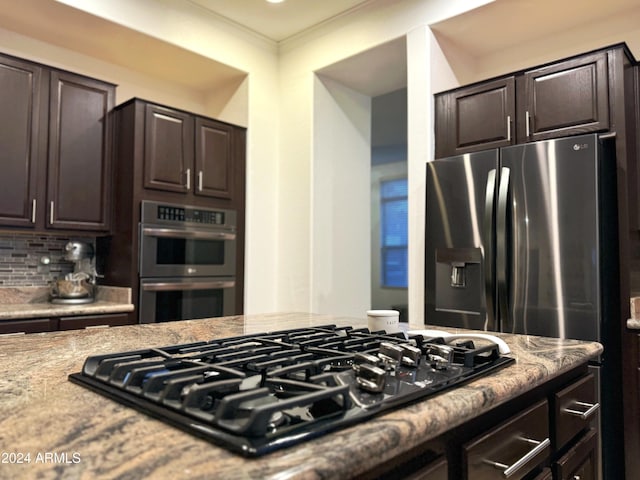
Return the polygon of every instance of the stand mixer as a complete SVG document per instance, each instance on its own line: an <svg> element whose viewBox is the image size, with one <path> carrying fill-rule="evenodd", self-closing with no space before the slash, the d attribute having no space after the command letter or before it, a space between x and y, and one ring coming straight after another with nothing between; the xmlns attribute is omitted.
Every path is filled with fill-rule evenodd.
<svg viewBox="0 0 640 480"><path fill-rule="evenodd" d="M75 241L70 241L65 246L65 252L64 259L74 263L74 267L73 272L66 274L64 279L58 279L54 280L51 286L51 303L60 304L79 304L92 303L95 299L95 286L98 275L95 268L94 250L92 245L83 242Z"/></svg>

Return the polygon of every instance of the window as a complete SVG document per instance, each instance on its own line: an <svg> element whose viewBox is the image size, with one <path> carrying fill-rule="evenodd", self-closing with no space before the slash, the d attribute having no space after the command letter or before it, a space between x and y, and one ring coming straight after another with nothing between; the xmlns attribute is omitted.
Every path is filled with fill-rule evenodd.
<svg viewBox="0 0 640 480"><path fill-rule="evenodd" d="M406 288L408 284L408 270L407 266L408 260L408 201L407 178L382 181L380 186L381 236L382 274L382 283L384 287L397 287Z"/></svg>

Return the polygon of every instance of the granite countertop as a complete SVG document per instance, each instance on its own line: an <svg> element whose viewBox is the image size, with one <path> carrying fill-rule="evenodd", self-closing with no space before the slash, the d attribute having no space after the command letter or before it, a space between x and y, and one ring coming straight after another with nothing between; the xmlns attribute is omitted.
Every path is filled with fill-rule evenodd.
<svg viewBox="0 0 640 480"><path fill-rule="evenodd" d="M135 310L131 300L131 288L105 286L99 285L96 289L96 299L92 303L73 305L67 305L53 304L49 302L49 287L0 287L0 320L12 320L28 318L36 318L103 314L129 312Z"/></svg>
<svg viewBox="0 0 640 480"><path fill-rule="evenodd" d="M68 381L68 374L81 371L84 359L93 354L129 350L281 329L328 324L366 326L365 319L296 313L228 317L157 324L135 325L96 330L56 332L0 338L0 454L10 459L9 453L30 454L30 464L0 463L0 478L23 478L160 478L291 479L348 478L381 464L454 427L585 362L603 350L599 343L506 334L499 334L509 345L516 360L514 364L463 386L373 418L363 423L254 459L247 459L188 434Z"/></svg>

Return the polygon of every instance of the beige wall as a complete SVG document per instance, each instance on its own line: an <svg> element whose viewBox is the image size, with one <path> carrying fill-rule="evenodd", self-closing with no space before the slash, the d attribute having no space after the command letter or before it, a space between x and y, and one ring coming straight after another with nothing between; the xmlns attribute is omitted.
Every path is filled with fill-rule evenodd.
<svg viewBox="0 0 640 480"><path fill-rule="evenodd" d="M361 316L370 299L369 287L370 258L361 252L370 250L368 233L363 235L340 236L340 256L332 259L323 254L324 244L314 238L317 232L333 232L331 204L322 200L332 192L326 190L326 178L314 176L316 169L343 171L349 174L370 161L370 149L356 149L362 137L353 135L353 149L349 155L335 154L327 148L318 148L316 144L325 143L332 138L330 131L335 125L341 125L350 112L348 105L357 105L361 100L361 92L345 93L340 106L320 116L313 115L318 99L314 84L316 72L362 52L404 36L408 38L409 95L409 239L410 243L409 308L422 319L422 288L424 271L422 266L424 202L424 162L429 159L431 135L429 60L430 39L425 25L487 2L405 0L398 2L375 2L351 16L341 18L300 38L280 46L280 83L282 91L280 106L280 122L283 127L281 138L280 181L283 186L279 193L279 206L281 237L278 243L278 305L298 309L343 312ZM362 193L358 176L354 174L351 201L343 203L343 216L354 218L369 218L369 191ZM353 279L350 285L329 290L326 278L320 274L330 268L332 272L331 278ZM370 120L359 119L360 125L353 123L350 128L362 130ZM344 294L344 288L351 288L351 294ZM354 279L354 272L359 272L358 280Z"/></svg>

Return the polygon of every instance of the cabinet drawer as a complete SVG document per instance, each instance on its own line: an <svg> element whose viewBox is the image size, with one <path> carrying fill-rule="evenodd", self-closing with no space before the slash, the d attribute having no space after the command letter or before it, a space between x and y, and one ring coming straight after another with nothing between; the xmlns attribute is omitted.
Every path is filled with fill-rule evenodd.
<svg viewBox="0 0 640 480"><path fill-rule="evenodd" d="M560 450L573 438L580 432L589 426L590 422L596 417L600 406L596 401L595 379L592 373L582 379L572 384L555 394L553 402L554 421L552 423L554 427L555 450Z"/></svg>
<svg viewBox="0 0 640 480"><path fill-rule="evenodd" d="M51 319L45 318L40 318L36 319L18 320L4 321L0 322L0 334L21 333L28 333L47 332L55 330L55 326Z"/></svg>
<svg viewBox="0 0 640 480"><path fill-rule="evenodd" d="M548 468L544 468L542 472L533 479L534 480L553 480L553 478L552 471Z"/></svg>
<svg viewBox="0 0 640 480"><path fill-rule="evenodd" d="M591 429L562 457L554 464L554 478L558 480L570 480L574 479L591 480L596 480L598 477L597 435L596 430Z"/></svg>
<svg viewBox="0 0 640 480"><path fill-rule="evenodd" d="M446 458L441 458L418 470L406 475L402 473L404 480L448 480L448 466Z"/></svg>
<svg viewBox="0 0 640 480"><path fill-rule="evenodd" d="M541 401L479 438L463 446L463 461L467 479L480 480L501 478L520 479L529 474L549 457L550 451L548 405L547 401Z"/></svg>
<svg viewBox="0 0 640 480"><path fill-rule="evenodd" d="M129 315L125 313L120 314L102 315L82 316L66 317L60 318L59 325L59 330L63 330L80 329L88 327L103 326L117 326L130 324Z"/></svg>

